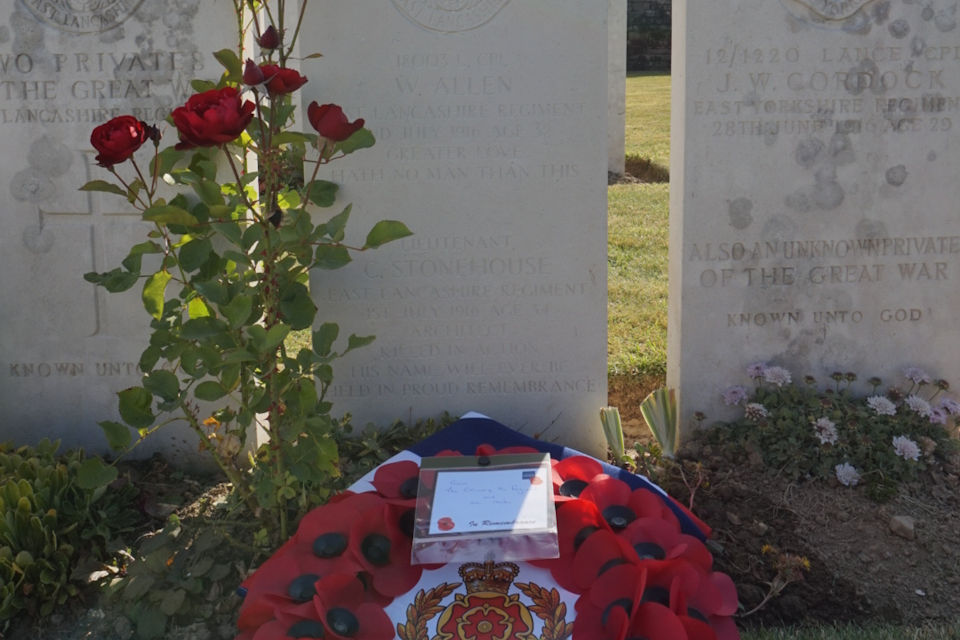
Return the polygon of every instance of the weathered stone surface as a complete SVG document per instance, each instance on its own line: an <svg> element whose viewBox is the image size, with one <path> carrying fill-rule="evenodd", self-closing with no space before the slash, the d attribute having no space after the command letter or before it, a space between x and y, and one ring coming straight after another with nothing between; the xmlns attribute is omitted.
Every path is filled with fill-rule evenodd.
<svg viewBox="0 0 960 640"><path fill-rule="evenodd" d="M786 0L782 2L740 0L731 4L679 2L675 7L670 235L669 385L679 387L684 420L700 409L712 420L735 416L718 401L725 386L745 382L745 365L760 360L788 367L796 380L809 373L823 384L832 371L856 372L861 380L880 375L885 384L900 384L905 366L920 365L937 377L960 380L960 368L952 347L960 337L955 311L960 305L960 220L955 213L960 187L955 175L960 159L960 58L956 20L951 11L921 4L884 1Z"/></svg>
<svg viewBox="0 0 960 640"><path fill-rule="evenodd" d="M915 519L909 516L898 515L892 517L889 522L889 527L892 533L908 540L914 540L916 536L915 529Z"/></svg>
<svg viewBox="0 0 960 640"><path fill-rule="evenodd" d="M0 237L0 376L1 438L24 443L46 437L62 439L64 446L106 447L97 421L118 420L116 392L139 382L137 363L145 346L149 318L143 310L138 286L124 294L109 294L82 280L85 271L106 271L120 264L133 242L143 241L144 228L122 198L99 193L79 193L78 188L91 179L111 179L110 174L96 165L89 137L94 127L118 115L129 114L163 128L168 141L176 136L162 120L192 92L188 82L195 77L218 78L222 70L210 54L235 43L232 3L203 1L144 0L129 2L8 2L0 16L0 132L3 142L0 176L2 233ZM158 438L137 452L145 456L159 448L188 455L197 448L185 443L180 432L169 439ZM130 178L129 166L117 166L118 172Z"/></svg>
<svg viewBox="0 0 960 640"><path fill-rule="evenodd" d="M324 319L338 321L345 331L378 335L375 343L338 365L330 395L336 412L350 411L359 423L477 410L525 432L597 453L604 449L596 411L606 404L606 224L608 0L541 3L516 0L492 2L356 1L326 4L304 27L303 52L323 51L323 59L308 61L304 99L343 103L349 118L363 117L379 141L376 146L323 168L321 176L342 183L340 207L353 202L351 243L361 244L367 229L379 218L394 218L406 222L416 235L366 254L340 272L314 274L310 287Z"/></svg>

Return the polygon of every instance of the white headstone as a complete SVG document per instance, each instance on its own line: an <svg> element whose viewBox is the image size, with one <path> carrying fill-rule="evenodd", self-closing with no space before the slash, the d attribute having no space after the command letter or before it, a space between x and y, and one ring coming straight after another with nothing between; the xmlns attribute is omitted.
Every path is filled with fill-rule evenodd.
<svg viewBox="0 0 960 640"><path fill-rule="evenodd" d="M609 38L608 43L608 71L609 75L608 98L608 172L621 177L625 172L625 158L626 68L627 16L627 0L609 0L608 19Z"/></svg>
<svg viewBox="0 0 960 640"><path fill-rule="evenodd" d="M960 384L956 346L960 340L960 259L960 180L960 32L953 3L890 2L885 0L739 0L735 2L683 2L674 9L673 125L670 257L669 385L679 387L683 415L702 409L711 419L727 417L718 397L727 385L746 381L745 365L763 360L790 368L795 378L810 374L824 385L833 371L855 372L861 380L878 375L889 385L903 382L902 369L913 364Z"/></svg>
<svg viewBox="0 0 960 640"><path fill-rule="evenodd" d="M340 206L353 202L351 244L360 244L373 222L386 217L404 221L416 235L361 256L341 272L315 272L310 285L323 320L339 321L342 333L375 334L377 341L338 364L331 393L335 413L350 411L359 424L477 410L528 433L597 453L603 445L597 410L606 404L606 179L607 157L607 0L358 0L327 4L307 17L302 51L319 50L325 56L308 64L304 99L341 103L350 119L364 117L378 144L321 170L321 175L342 184Z"/></svg>
<svg viewBox="0 0 960 640"><path fill-rule="evenodd" d="M89 138L94 127L118 115L129 114L162 128L166 143L176 141L176 131L162 121L193 92L188 82L197 76L215 80L223 70L210 54L220 48L235 48L237 37L232 2L199 0L172 3L161 0L113 1L89 3L25 1L8 3L0 22L0 130L3 142L0 172L2 234L0 238L0 349L0 438L26 444L44 437L61 438L66 446L81 445L93 450L106 448L97 421L118 420L116 392L140 382L137 362L147 343L148 318L140 301L140 285L123 294L109 294L84 281L83 273L116 268L134 242L143 242L145 229L121 197L77 191L90 179L113 179L107 171L97 166ZM139 453L148 454L154 449L196 451L178 435L148 444ZM130 164L117 166L118 172L132 179ZM142 157L144 170L149 159L149 142Z"/></svg>

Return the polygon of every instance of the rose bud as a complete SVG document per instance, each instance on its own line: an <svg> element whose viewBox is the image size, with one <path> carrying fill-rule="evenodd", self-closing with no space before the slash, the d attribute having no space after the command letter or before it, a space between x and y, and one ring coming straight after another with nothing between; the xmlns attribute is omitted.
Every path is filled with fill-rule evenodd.
<svg viewBox="0 0 960 640"><path fill-rule="evenodd" d="M279 33L273 25L270 25L260 36L257 40L258 44L262 49L271 50L276 49L280 43Z"/></svg>
<svg viewBox="0 0 960 640"><path fill-rule="evenodd" d="M312 127L323 137L333 142L341 142L363 127L365 122L363 118L350 123L339 105L332 104L320 105L315 101L308 106L308 118Z"/></svg>
<svg viewBox="0 0 960 640"><path fill-rule="evenodd" d="M272 96L288 94L298 89L306 83L308 79L304 76L300 75L295 69L283 68L276 65L263 65L259 68L265 80L268 92Z"/></svg>
<svg viewBox="0 0 960 640"><path fill-rule="evenodd" d="M160 141L162 135L158 127L151 125L146 125L146 134L148 138L156 145L158 145Z"/></svg>
<svg viewBox="0 0 960 640"><path fill-rule="evenodd" d="M265 80L264 74L261 68L251 59L247 59L245 65L242 77L242 80L245 85L252 86L256 86L262 84Z"/></svg>
<svg viewBox="0 0 960 640"><path fill-rule="evenodd" d="M216 146L232 141L240 135L252 119L255 106L251 101L242 101L239 91L232 86L221 89L215 89L191 96L184 106L179 107L172 112L172 119L179 132L181 142L175 147L181 150L196 147Z"/></svg>
<svg viewBox="0 0 960 640"><path fill-rule="evenodd" d="M109 168L128 159L144 144L148 137L147 124L129 115L123 115L115 118L97 127L92 131L90 140L93 147L99 152L96 157L97 163L105 168Z"/></svg>

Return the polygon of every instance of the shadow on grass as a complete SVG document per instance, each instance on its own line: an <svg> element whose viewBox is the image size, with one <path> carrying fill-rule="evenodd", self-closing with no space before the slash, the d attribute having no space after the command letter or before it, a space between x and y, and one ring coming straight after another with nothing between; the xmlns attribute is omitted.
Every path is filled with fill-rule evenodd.
<svg viewBox="0 0 960 640"><path fill-rule="evenodd" d="M651 183L665 183L669 182L669 169L644 157L634 154L628 154L625 158L625 175L630 176L638 182Z"/></svg>

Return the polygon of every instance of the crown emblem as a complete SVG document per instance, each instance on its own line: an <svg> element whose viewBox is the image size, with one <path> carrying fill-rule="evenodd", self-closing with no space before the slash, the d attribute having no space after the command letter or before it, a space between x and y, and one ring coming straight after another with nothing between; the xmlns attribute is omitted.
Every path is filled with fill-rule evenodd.
<svg viewBox="0 0 960 640"><path fill-rule="evenodd" d="M481 563L464 563L459 570L459 575L463 580L468 594L487 592L507 594L513 581L519 573L519 568L517 564L504 562L495 564L491 561Z"/></svg>

